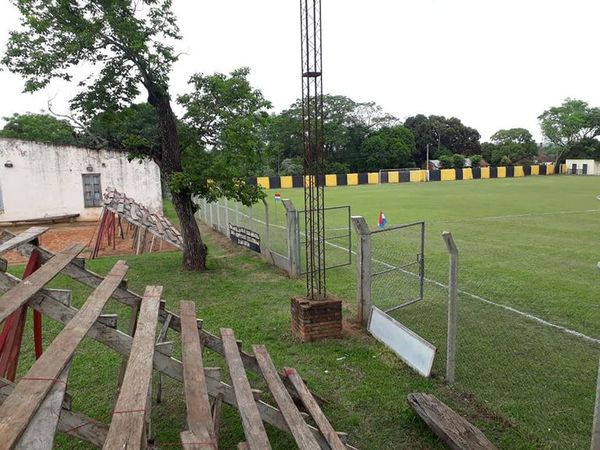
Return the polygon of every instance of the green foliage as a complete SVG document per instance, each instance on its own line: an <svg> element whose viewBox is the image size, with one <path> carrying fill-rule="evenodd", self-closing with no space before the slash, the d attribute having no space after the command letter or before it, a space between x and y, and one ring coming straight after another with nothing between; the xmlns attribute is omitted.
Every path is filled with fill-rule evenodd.
<svg viewBox="0 0 600 450"><path fill-rule="evenodd" d="M110 110L102 112L91 119L86 133L82 137L83 141L89 140L91 145L99 142L105 146L126 151L133 157L148 157L158 160L161 155L161 144L157 111L147 103L133 105L119 110Z"/></svg>
<svg viewBox="0 0 600 450"><path fill-rule="evenodd" d="M513 163L511 159L508 155L505 155L501 157L497 163L497 165L502 166L509 166L513 165Z"/></svg>
<svg viewBox="0 0 600 450"><path fill-rule="evenodd" d="M531 134L528 130L521 128L515 128L500 130L491 136L491 147L485 149L490 152L488 161L494 165L506 165L506 160L511 164L532 164L538 153L538 147Z"/></svg>
<svg viewBox="0 0 600 450"><path fill-rule="evenodd" d="M429 146L429 159L438 159L443 155L450 155L458 153L466 156L480 152L480 135L477 130L464 125L460 120L454 117L450 118L432 115L428 117L424 115L420 114L406 119L404 125L410 129L414 133L415 137L417 153L417 164L421 164L426 160L427 154L427 146Z"/></svg>
<svg viewBox="0 0 600 450"><path fill-rule="evenodd" d="M415 145L414 136L410 130L403 126L396 126L394 127L384 128L372 134L365 140L362 153L366 159L366 171L376 171L380 169L388 169L398 167L413 167L414 163L413 156L415 152Z"/></svg>
<svg viewBox="0 0 600 450"><path fill-rule="evenodd" d="M323 95L324 109L324 148L326 160L328 164L338 163L347 166L348 170L361 171L366 170L365 160L362 153L364 140L372 133L384 127L393 126L398 122L396 118L384 112L381 107L372 102L358 103L347 97L338 95ZM279 114L272 116L269 120L266 133L267 152L269 163L277 170L281 171L281 161L290 158L302 158L304 150L301 100L297 100L293 105ZM335 165L336 171L341 169L341 165Z"/></svg>
<svg viewBox="0 0 600 450"><path fill-rule="evenodd" d="M303 175L304 171L303 165L303 161L299 158L287 158L282 161L279 173L284 176Z"/></svg>
<svg viewBox="0 0 600 450"><path fill-rule="evenodd" d="M479 167L483 159L481 155L472 155L470 158L471 162L471 166L474 168Z"/></svg>
<svg viewBox="0 0 600 450"><path fill-rule="evenodd" d="M87 118L105 110L117 110L129 104L139 93L140 82L147 88L153 85L167 92L168 76L172 65L177 58L171 45L165 44L179 38L179 31L171 8L172 0L143 0L143 6L132 0L107 1L93 0L11 0L21 15L21 30L10 32L10 36L2 63L13 72L21 74L25 79L25 91L34 92L47 86L53 78L73 81L72 69L79 66L94 67L89 76L83 78L79 84L81 90L72 100L72 108Z"/></svg>
<svg viewBox="0 0 600 450"><path fill-rule="evenodd" d="M463 155L459 154L454 154L452 157L452 166L455 168L463 168L465 165L465 158Z"/></svg>
<svg viewBox="0 0 600 450"><path fill-rule="evenodd" d="M75 129L67 121L58 119L52 116L45 114L28 114L14 114L13 116L3 118L7 121L0 133L0 137L11 138L61 145L76 145Z"/></svg>
<svg viewBox="0 0 600 450"><path fill-rule="evenodd" d="M440 168L445 169L452 168L453 166L453 158L448 155L444 154L440 156L439 157Z"/></svg>
<svg viewBox="0 0 600 450"><path fill-rule="evenodd" d="M560 162L568 151L572 149L583 140L588 139L593 139L600 136L600 108L594 107L590 107L588 103L584 101L575 99L567 98L560 106L552 107L541 114L538 118L545 138L556 147L556 151L555 162Z"/></svg>
<svg viewBox="0 0 600 450"><path fill-rule="evenodd" d="M170 188L174 191L186 191L212 201L224 196L241 202L247 205L254 203L263 195L259 187L244 183L247 176L254 175L257 167L261 167L262 133L267 123L267 109L272 106L264 97L261 91L253 88L248 79L249 69L241 68L226 75L218 73L211 75L195 74L190 81L194 89L191 93L179 96L178 101L185 109L182 122L186 134L180 133L180 138L183 149L183 172L172 179Z"/></svg>

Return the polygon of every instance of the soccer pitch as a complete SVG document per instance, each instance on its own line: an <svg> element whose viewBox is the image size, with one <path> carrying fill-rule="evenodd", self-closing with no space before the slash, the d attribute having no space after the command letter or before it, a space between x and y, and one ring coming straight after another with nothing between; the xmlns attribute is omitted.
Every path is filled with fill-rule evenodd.
<svg viewBox="0 0 600 450"><path fill-rule="evenodd" d="M457 378L456 389L472 395L494 414L498 414L527 435L534 448L584 448L589 446L599 344L585 338L600 339L600 273L596 267L600 252L600 178L553 176L451 182L392 184L326 188L325 194L327 206L351 205L353 215L364 216L372 229L376 228L379 211L385 212L389 226L417 221L426 222L425 269L425 300L398 311L393 316L438 346L434 376L443 376L445 360L446 290L448 256L441 237L442 230L452 232L460 252L460 290ZM355 304L356 270L351 266L328 271L328 290ZM302 189L279 190L302 210ZM387 240L388 255L403 247L402 234L397 234L397 241ZM270 190L268 201L273 206L275 190ZM343 227L343 220L338 223L327 223L327 227ZM510 449L515 443L505 442Z"/></svg>

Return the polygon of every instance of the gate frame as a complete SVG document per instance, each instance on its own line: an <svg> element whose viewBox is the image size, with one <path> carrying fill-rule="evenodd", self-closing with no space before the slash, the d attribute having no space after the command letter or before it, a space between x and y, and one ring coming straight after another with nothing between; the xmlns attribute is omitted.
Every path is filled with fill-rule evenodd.
<svg viewBox="0 0 600 450"><path fill-rule="evenodd" d="M425 274L424 270L425 258L424 254L425 238L425 222L421 221L389 227L388 229L371 230L363 216L351 216L352 222L358 235L357 256L357 300L358 320L365 329L368 325L372 304L371 288L372 280L371 268L372 254L372 244L371 239L373 234L391 231L421 225L421 235L420 260L416 261L419 265L420 289L419 298L414 300L410 300L385 311L387 313L404 307L424 299L424 280ZM401 268L396 268L392 270L397 270Z"/></svg>

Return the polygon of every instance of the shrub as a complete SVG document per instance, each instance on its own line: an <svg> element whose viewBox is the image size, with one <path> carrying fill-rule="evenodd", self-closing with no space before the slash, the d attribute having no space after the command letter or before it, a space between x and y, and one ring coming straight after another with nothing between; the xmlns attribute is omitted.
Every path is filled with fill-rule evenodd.
<svg viewBox="0 0 600 450"><path fill-rule="evenodd" d="M465 158L463 155L459 154L454 154L452 157L452 166L455 168L463 168L465 165Z"/></svg>

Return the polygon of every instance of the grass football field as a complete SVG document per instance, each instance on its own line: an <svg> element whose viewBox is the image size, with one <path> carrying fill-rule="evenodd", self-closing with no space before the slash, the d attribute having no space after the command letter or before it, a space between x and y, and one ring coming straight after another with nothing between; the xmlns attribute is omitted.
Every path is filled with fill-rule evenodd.
<svg viewBox="0 0 600 450"><path fill-rule="evenodd" d="M438 350L431 379L419 377L386 348L352 323L356 313L354 265L328 271L328 290L343 298L346 323L343 339L301 345L291 336L289 324L289 297L304 292L303 279L293 281L252 252L232 245L227 239L201 227L210 250L208 273L183 272L180 252L158 253L127 257L129 288L141 293L147 284L163 284L167 308L176 311L180 300L194 300L205 328L217 334L220 327L232 327L247 351L252 344L265 343L277 367L295 366L314 392L327 399L325 411L336 429L349 433L349 442L361 449L435 449L444 448L405 403L409 392L432 392L480 427L499 449L589 449L599 345L521 314L525 313L594 338L600 338L600 272L595 268L600 256L600 178L563 176L491 180L329 188L325 191L328 205L351 205L353 215L363 215L374 229L380 209L385 212L389 225L422 220L426 221L426 273L425 300L395 312L393 316L433 343ZM121 361L114 352L87 338L73 358L68 389L73 398L73 408L108 424ZM441 237L442 230L452 231L460 251L460 295L457 376L455 386L444 384L446 309L447 256ZM181 384L167 379L162 403L153 406L153 422L158 448L178 448L179 432L185 428L185 410ZM245 436L235 409L224 407L220 448L234 448ZM414 247L414 236L389 234L377 249L383 259L408 254ZM80 307L91 290L61 276L51 286L74 289L73 306ZM401 296L405 289L414 289L414 277L389 278L380 290ZM267 426L274 449L294 448L289 436ZM105 274L118 258L110 257L87 262L89 269ZM31 363L31 329L27 327L20 376ZM91 447L57 434L56 449L82 449ZM119 328L126 329L128 310L111 301L104 312L119 313ZM62 327L45 318L44 341L47 346ZM222 358L206 352L206 366L225 366ZM302 190L281 190L299 206L302 202ZM282 217L270 190L268 198L275 222ZM344 227L341 214L327 223L332 229ZM180 354L178 335L169 335L175 342L175 357ZM260 389L262 381L253 376L252 384ZM166 213L174 219L172 207L165 203ZM23 267L11 267L13 273L21 273Z"/></svg>
<svg viewBox="0 0 600 450"><path fill-rule="evenodd" d="M448 255L441 237L442 230L452 232L460 252L460 290L457 387L482 402L509 424L522 425L531 442L531 448L583 448L588 447L599 345L574 333L600 340L600 272L596 267L600 253L600 180L596 177L562 177L556 176L411 184L396 184L326 188L326 206L350 205L352 214L364 216L372 229L376 229L379 212L383 211L390 226L417 221L426 222L425 257L425 301L397 311L391 315L436 345L438 350L434 377L444 374L446 325L446 290L441 284L447 283ZM405 253L415 249L415 233L390 231L373 237L374 259L397 265ZM373 303L383 308L414 298L414 276L390 276L374 290ZM355 297L355 268L351 266L328 271L328 290L352 302ZM344 227L345 220L340 213L331 213L326 220L327 229ZM302 206L302 190L283 190L282 195ZM327 250L336 256L330 263L341 261L339 248L328 245ZM519 448L523 445L514 443L504 443L507 448ZM272 190L267 201L274 205ZM403 290L411 294L403 298Z"/></svg>

